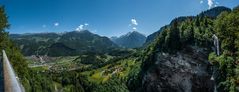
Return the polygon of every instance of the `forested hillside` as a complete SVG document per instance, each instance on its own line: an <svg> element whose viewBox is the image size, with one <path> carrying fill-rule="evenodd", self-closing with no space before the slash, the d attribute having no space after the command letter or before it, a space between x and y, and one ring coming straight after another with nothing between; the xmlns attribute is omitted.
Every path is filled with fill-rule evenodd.
<svg viewBox="0 0 239 92"><path fill-rule="evenodd" d="M117 45L112 42L109 38L101 36L94 34L87 30L83 30L81 31L74 31L62 33L45 33L25 34L11 34L10 37L20 48L22 52L25 56L38 55L57 56L72 56L87 52L91 52L104 53L110 50L111 49L117 48Z"/></svg>
<svg viewBox="0 0 239 92"><path fill-rule="evenodd" d="M53 33L31 34L26 34L22 35L16 34L11 35L11 39L6 29L10 28L10 23L8 23L8 17L5 12L4 7L0 6L0 50L5 49L12 65L25 89L26 92L130 92L210 92L214 91L221 92L239 92L239 33L239 7L232 9L224 7L216 7L193 16L175 18L171 23L163 27L158 31L149 36L146 41L143 48L131 49L120 48L107 38L85 31L76 31L59 34ZM220 54L216 54L216 48L213 37L219 38L219 46ZM21 51L25 56L20 53Z"/></svg>
<svg viewBox="0 0 239 92"><path fill-rule="evenodd" d="M212 9L202 13L194 18L189 17L182 21L176 19L168 26L160 32L158 36L153 43L148 46L144 51L144 55L143 59L142 70L139 74L138 81L144 81L141 85L134 84L133 88L138 85L138 89L133 90L156 91L178 91L180 90L185 91L189 90L197 92L204 90L204 92L210 92L216 90L219 92L237 92L239 84L238 83L238 70L237 72L238 64L237 66L238 58L238 36L239 28L238 15L239 11L238 7L234 8L232 11L227 9L217 9L222 7L217 7ZM213 39L213 35L218 36L220 45L220 54L218 55L215 54L216 48ZM175 75L169 72L165 72L165 68L173 69L182 70L180 74L176 75L178 78L177 80L173 79ZM180 76L185 76L184 73L189 74L193 75L194 82L188 75L181 80L180 81ZM219 16L214 16L218 14L213 10L222 10L217 12L221 12ZM199 68L202 71L190 72ZM204 68L206 74L200 75L202 72ZM197 82L195 85L196 80L202 80L204 82ZM192 70L190 71L186 70L182 67L188 67L187 69ZM216 14L207 14L208 11ZM178 64L174 62L182 62L181 64L177 65ZM199 64L203 62L205 63L205 65ZM200 66L195 66L193 63L194 63ZM207 83L208 81L212 81L211 83ZM203 66L207 66L206 68L201 67ZM197 76L202 79L197 79Z"/></svg>
<svg viewBox="0 0 239 92"><path fill-rule="evenodd" d="M30 85L29 81L30 83L29 77L30 79L30 72L28 68L27 69L27 64L23 56L20 52L20 51L16 46L14 42L9 39L9 35L8 34L5 30L9 28L10 26L10 24L8 22L8 18L7 14L6 14L3 6L0 6L0 47L1 51L4 50L5 50L11 63L12 64L14 69L20 80L26 88L30 88L29 85ZM2 55L2 51L1 53L0 55Z"/></svg>

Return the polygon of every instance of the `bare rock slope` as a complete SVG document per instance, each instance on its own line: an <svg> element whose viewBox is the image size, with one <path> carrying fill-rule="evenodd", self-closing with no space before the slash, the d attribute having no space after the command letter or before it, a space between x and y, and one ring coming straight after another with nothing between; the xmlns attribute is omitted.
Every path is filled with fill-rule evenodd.
<svg viewBox="0 0 239 92"><path fill-rule="evenodd" d="M201 49L190 48L190 50L185 50L181 51L174 55L170 55L165 53L158 53L155 55L156 59L156 61L153 66L149 69L148 70L143 77L143 87L144 91L149 92L213 92L214 88L214 82L211 77L212 76L211 71L211 66L209 62L207 61L207 57L206 53L201 53L205 51Z"/></svg>

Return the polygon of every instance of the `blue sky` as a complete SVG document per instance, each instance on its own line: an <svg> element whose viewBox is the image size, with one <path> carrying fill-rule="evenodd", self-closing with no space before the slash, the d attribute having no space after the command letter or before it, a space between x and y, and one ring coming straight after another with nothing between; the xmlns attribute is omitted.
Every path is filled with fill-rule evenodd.
<svg viewBox="0 0 239 92"><path fill-rule="evenodd" d="M136 30L146 35L148 35L156 31L161 27L169 23L173 18L181 16L186 16L195 15L211 7L218 6L224 6L232 8L239 5L239 0L0 0L0 5L4 5L7 13L9 17L9 21L11 25L10 29L6 30L12 33L28 33L51 32L61 32L77 30L87 29L94 33L104 36L118 36L124 34L133 30Z"/></svg>

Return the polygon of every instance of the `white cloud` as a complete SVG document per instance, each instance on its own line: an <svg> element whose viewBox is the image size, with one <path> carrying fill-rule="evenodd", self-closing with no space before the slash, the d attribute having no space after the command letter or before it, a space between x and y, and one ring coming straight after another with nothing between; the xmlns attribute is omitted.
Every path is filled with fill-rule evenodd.
<svg viewBox="0 0 239 92"><path fill-rule="evenodd" d="M203 0L201 0L200 3L201 4L203 4Z"/></svg>
<svg viewBox="0 0 239 92"><path fill-rule="evenodd" d="M128 25L133 28L131 29L135 31L137 30L137 28L138 24L136 19L132 18L134 19L131 19L131 24Z"/></svg>
<svg viewBox="0 0 239 92"><path fill-rule="evenodd" d="M84 25L81 25L77 27L76 30L76 31L80 31L83 30Z"/></svg>
<svg viewBox="0 0 239 92"><path fill-rule="evenodd" d="M59 26L59 23L57 22L53 24L55 25L53 26Z"/></svg>
<svg viewBox="0 0 239 92"><path fill-rule="evenodd" d="M215 0L206 0L208 1L207 5L208 3L209 9L210 9L214 7L217 7L219 4L220 3Z"/></svg>
<svg viewBox="0 0 239 92"><path fill-rule="evenodd" d="M79 27L78 27L74 30L79 31L80 31Z"/></svg>
<svg viewBox="0 0 239 92"><path fill-rule="evenodd" d="M90 24L86 23L83 25L87 26Z"/></svg>
<svg viewBox="0 0 239 92"><path fill-rule="evenodd" d="M138 24L136 20L137 19L132 18L134 19L131 19L131 24L137 26Z"/></svg>
<svg viewBox="0 0 239 92"><path fill-rule="evenodd" d="M82 24L75 29L76 31L80 31L85 29L85 27L86 27L90 24L87 23L83 23L85 24Z"/></svg>
<svg viewBox="0 0 239 92"><path fill-rule="evenodd" d="M80 25L79 28L81 30L83 30L84 25Z"/></svg>
<svg viewBox="0 0 239 92"><path fill-rule="evenodd" d="M213 7L214 3L214 0L208 0L208 3L209 9Z"/></svg>

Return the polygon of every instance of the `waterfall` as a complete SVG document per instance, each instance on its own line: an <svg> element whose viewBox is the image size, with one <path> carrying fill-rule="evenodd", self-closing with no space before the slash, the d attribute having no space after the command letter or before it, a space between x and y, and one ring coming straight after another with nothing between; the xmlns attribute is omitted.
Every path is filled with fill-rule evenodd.
<svg viewBox="0 0 239 92"><path fill-rule="evenodd" d="M214 76L215 76L215 72L216 72L214 68L213 71L212 75L210 79L211 80L214 82L214 87L213 92L217 92L217 84L216 84Z"/></svg>
<svg viewBox="0 0 239 92"><path fill-rule="evenodd" d="M219 55L220 55L219 40L218 37L214 34L213 33L212 39L213 37L214 45L216 48L216 54Z"/></svg>
<svg viewBox="0 0 239 92"><path fill-rule="evenodd" d="M214 87L214 91L212 92L217 92L217 88L215 83Z"/></svg>
<svg viewBox="0 0 239 92"><path fill-rule="evenodd" d="M213 36L212 36L215 48L215 51L218 56L220 55L220 47L219 49L220 45L219 47L219 39L218 38L214 33ZM211 77L211 80L214 81L214 91L212 92L217 92L217 85L215 81L217 80L215 80L216 72L216 67L211 68L213 69L213 73Z"/></svg>

